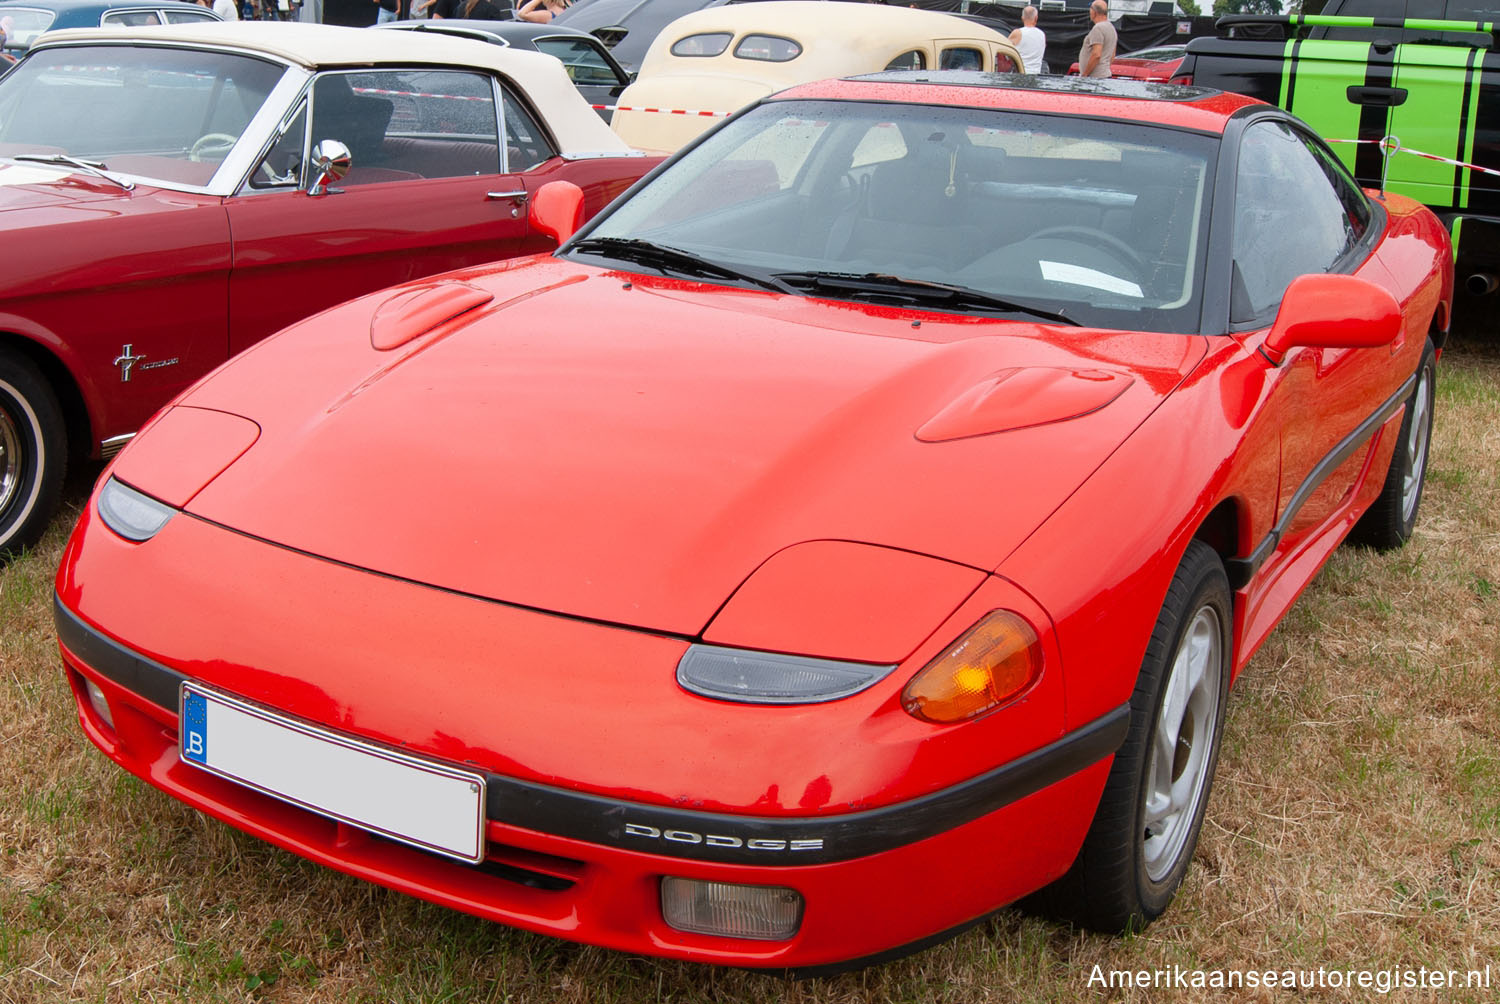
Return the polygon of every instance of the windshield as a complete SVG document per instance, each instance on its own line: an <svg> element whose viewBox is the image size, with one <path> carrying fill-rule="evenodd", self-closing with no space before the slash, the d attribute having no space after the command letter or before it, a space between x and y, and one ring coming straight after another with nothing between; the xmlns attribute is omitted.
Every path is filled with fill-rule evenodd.
<svg viewBox="0 0 1500 1004"><path fill-rule="evenodd" d="M0 15L0 32L4 33L4 48L16 50L23 50L30 46L39 35L47 30L56 17L55 12L48 10L21 8L4 8Z"/></svg>
<svg viewBox="0 0 1500 1004"><path fill-rule="evenodd" d="M89 48L70 47L37 51L0 80L0 156L63 155L85 159L116 172L187 185L206 185L284 72L277 64L229 53L155 47L102 46Z"/></svg>
<svg viewBox="0 0 1500 1004"><path fill-rule="evenodd" d="M822 296L879 300L868 277L955 286L1094 326L1178 332L1197 331L1214 138L1190 133L1107 120L954 107L833 102L774 102L732 120L587 231L574 254L611 258L609 238L645 241ZM953 310L983 313L986 307L970 296Z"/></svg>

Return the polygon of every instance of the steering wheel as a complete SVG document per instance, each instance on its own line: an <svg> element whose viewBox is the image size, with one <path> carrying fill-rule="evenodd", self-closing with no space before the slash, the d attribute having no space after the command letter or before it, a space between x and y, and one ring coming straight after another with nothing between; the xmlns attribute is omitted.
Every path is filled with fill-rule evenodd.
<svg viewBox="0 0 1500 1004"><path fill-rule="evenodd" d="M202 162L205 158L220 159L229 152L238 141L238 137L230 134L220 133L209 133L200 137L191 145L188 156L191 162Z"/></svg>
<svg viewBox="0 0 1500 1004"><path fill-rule="evenodd" d="M1136 270L1136 277L1141 278L1148 274L1149 270L1139 252L1119 238L1103 230L1085 225L1060 225L1043 229L1028 236L1025 240L1033 240L1051 237L1074 238L1083 238L1102 245L1124 263Z"/></svg>

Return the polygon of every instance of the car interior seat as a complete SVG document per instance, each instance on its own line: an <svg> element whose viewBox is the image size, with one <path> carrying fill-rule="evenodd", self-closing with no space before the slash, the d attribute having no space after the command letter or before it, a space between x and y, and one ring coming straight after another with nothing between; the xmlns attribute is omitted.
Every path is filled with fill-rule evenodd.
<svg viewBox="0 0 1500 1004"><path fill-rule="evenodd" d="M353 161L353 169L380 166L386 131L394 111L393 102L383 97L355 94L347 74L324 74L314 85L312 107L314 144L328 138L339 140L349 148ZM352 183L346 178L344 184Z"/></svg>

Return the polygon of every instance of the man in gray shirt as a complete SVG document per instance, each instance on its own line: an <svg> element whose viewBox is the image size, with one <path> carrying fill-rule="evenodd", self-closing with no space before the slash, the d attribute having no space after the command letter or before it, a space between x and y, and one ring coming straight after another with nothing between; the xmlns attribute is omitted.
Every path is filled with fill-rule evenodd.
<svg viewBox="0 0 1500 1004"><path fill-rule="evenodd" d="M1108 17L1108 8L1106 0L1093 0L1089 8L1092 25L1083 42L1079 56L1079 71L1081 76L1107 78L1111 76L1111 65L1117 49L1117 32Z"/></svg>

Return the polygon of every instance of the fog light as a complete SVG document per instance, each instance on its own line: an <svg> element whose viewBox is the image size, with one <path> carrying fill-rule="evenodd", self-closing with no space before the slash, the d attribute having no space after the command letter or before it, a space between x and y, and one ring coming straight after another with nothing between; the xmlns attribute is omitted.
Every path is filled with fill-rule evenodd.
<svg viewBox="0 0 1500 1004"><path fill-rule="evenodd" d="M792 937L800 927L804 903L803 896L790 888L753 886L667 877L661 882L661 905L664 918L671 927L682 931L726 937L759 940L782 940Z"/></svg>
<svg viewBox="0 0 1500 1004"><path fill-rule="evenodd" d="M94 710L105 723L113 730L114 725L110 708L103 692L92 680L85 679L84 682L87 695Z"/></svg>

